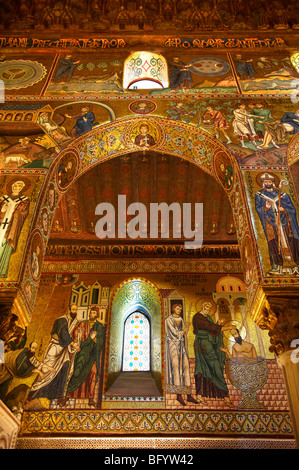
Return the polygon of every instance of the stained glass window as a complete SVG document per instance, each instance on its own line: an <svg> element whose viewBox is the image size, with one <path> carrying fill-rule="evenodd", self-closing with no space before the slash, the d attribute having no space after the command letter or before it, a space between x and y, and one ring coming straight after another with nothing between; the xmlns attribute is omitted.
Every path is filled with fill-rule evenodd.
<svg viewBox="0 0 299 470"><path fill-rule="evenodd" d="M299 53L295 53L291 58L291 62L292 64L299 73Z"/></svg>
<svg viewBox="0 0 299 470"><path fill-rule="evenodd" d="M140 312L134 312L129 316L125 322L124 329L123 359L123 371L150 371L150 323L146 316Z"/></svg>

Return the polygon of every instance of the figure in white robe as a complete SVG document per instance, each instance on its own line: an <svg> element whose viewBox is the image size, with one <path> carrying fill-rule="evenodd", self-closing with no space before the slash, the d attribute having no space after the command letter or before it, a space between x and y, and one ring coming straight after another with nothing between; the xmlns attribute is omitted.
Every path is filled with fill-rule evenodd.
<svg viewBox="0 0 299 470"><path fill-rule="evenodd" d="M75 329L79 324L77 317L77 305L71 305L69 313L58 318L54 323L51 333L51 339L45 352L43 363L47 366L50 366L55 372L46 373L43 379L37 380L33 385L28 396L32 399L37 398L58 399L59 406L64 406L68 400L66 393L67 386L73 372L74 360L75 353L81 350L79 346L73 339L73 334Z"/></svg>
<svg viewBox="0 0 299 470"><path fill-rule="evenodd" d="M234 118L232 123L233 127L234 134L238 137L242 147L246 147L244 141L247 137L253 144L256 139L257 135L254 126L254 119L256 116L249 113L246 109L245 104L240 104L237 109L233 110Z"/></svg>
<svg viewBox="0 0 299 470"><path fill-rule="evenodd" d="M13 182L12 187L12 194L3 195L0 199L0 277L6 278L7 276L11 255L16 251L21 231L26 218L29 212L29 206L30 202L29 198L21 194L25 186L25 182L21 180Z"/></svg>
<svg viewBox="0 0 299 470"><path fill-rule="evenodd" d="M166 372L166 390L173 393L173 392L177 393L177 399L182 405L186 405L186 404L182 397L182 394L187 394L187 401L193 403L198 403L191 395L191 382L189 364L189 359L185 343L185 337L188 331L189 325L187 327L181 315L182 307L179 303L172 306L172 314L165 319L165 330L166 334L165 339L165 350Z"/></svg>

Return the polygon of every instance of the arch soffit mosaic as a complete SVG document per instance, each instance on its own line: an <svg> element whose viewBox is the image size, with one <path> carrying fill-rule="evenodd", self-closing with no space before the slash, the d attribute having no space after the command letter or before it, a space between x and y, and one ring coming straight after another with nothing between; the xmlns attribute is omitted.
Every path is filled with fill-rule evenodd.
<svg viewBox="0 0 299 470"><path fill-rule="evenodd" d="M248 209L241 171L235 159L226 147L207 132L193 125L182 123L163 118L155 117L140 118L140 117L122 119L103 125L79 138L63 150L51 169L51 174L56 183L60 195L67 191L70 186L86 172L97 165L119 156L140 151L153 151L183 159L192 163L213 177L222 187L226 191L230 202L236 190L239 190L240 200L244 208L247 221L247 234L254 234ZM154 139L154 143L146 148L135 143L142 125L148 126L148 135ZM66 165L70 159L73 163L73 172L71 178L62 185L58 176L61 165ZM223 173L228 170L231 178L229 182ZM239 222L235 217L236 228Z"/></svg>
<svg viewBox="0 0 299 470"><path fill-rule="evenodd" d="M245 210L245 235L239 241L242 261L245 269L247 260L242 258L245 246L244 240L251 240L255 237L246 200L244 185L241 172L235 159L224 145L205 131L191 124L178 123L169 119L157 117L130 117L104 124L78 138L62 151L50 168L45 180L35 212L31 227L31 234L39 225L39 215L41 210L47 202L49 187L54 185L57 193L55 204L50 213L53 220L57 205L62 194L82 175L93 167L118 156L141 151L154 151L158 153L171 155L189 161L216 179L226 192L231 203L236 191L239 192L241 202ZM251 262L255 267L255 284L262 277L256 242L251 244ZM146 147L140 145L137 138L140 132L142 125L147 126L146 134L152 137L151 144ZM69 174L67 180L62 183L59 179L59 168L70 160L72 161L72 170ZM29 261L29 251L25 257L19 278L21 285L26 277L26 265ZM223 173L222 168L229 169L231 177L229 185ZM252 277L247 283L248 292L253 296L254 292L252 288ZM236 227L238 229L238 220L233 210ZM44 238L44 253L48 241ZM33 282L37 287L39 279L34 279Z"/></svg>

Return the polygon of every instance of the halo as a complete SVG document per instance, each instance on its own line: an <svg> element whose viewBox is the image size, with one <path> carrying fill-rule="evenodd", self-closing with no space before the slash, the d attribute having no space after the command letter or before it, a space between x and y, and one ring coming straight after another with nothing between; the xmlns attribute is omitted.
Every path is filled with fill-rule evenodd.
<svg viewBox="0 0 299 470"><path fill-rule="evenodd" d="M137 114L148 114L152 112L156 109L156 104L151 101L147 99L141 99L133 102L129 105L129 109L133 112ZM148 105L149 108L150 109L143 113L137 111L139 111L138 108L139 103L143 103L147 105Z"/></svg>
<svg viewBox="0 0 299 470"><path fill-rule="evenodd" d="M28 190L31 185L31 181L27 178L25 178L22 176L18 177L15 177L7 183L6 188L8 194L11 194L12 192L12 186L15 182L20 181L24 182L25 185L21 191L20 194L22 194Z"/></svg>
<svg viewBox="0 0 299 470"><path fill-rule="evenodd" d="M216 312L217 308L217 306L214 300L209 297L201 297L201 298L197 300L196 305L195 303L196 312L200 312L201 308L203 303L207 302L211 303L212 307L210 311L209 316L211 316Z"/></svg>
<svg viewBox="0 0 299 470"><path fill-rule="evenodd" d="M43 248L43 243L42 238L40 232L36 232L32 238L31 245L31 251L33 251L38 245L40 248L40 250L42 254Z"/></svg>
<svg viewBox="0 0 299 470"><path fill-rule="evenodd" d="M273 177L276 186L277 188L280 182L280 179L275 173L266 171L265 172L259 173L256 177L256 181L259 186L260 187L262 188L263 187L263 183L261 179L261 176L266 173Z"/></svg>
<svg viewBox="0 0 299 470"><path fill-rule="evenodd" d="M240 321L236 320L231 320L227 322L226 321L225 326L232 325L230 326L234 326L239 330L239 334L244 341L247 335L247 332L245 327ZM231 342L235 342L233 335L231 334L229 330L225 330L224 332L223 330L223 335L225 336L227 340Z"/></svg>
<svg viewBox="0 0 299 470"><path fill-rule="evenodd" d="M146 121L142 122L138 125L138 132L142 131L141 130L141 127L146 126L148 127L148 132L151 133L152 129L152 128L151 124Z"/></svg>
<svg viewBox="0 0 299 470"><path fill-rule="evenodd" d="M223 166L224 164L224 168L227 163L223 158L222 156L217 162L216 164L219 171L222 164Z"/></svg>

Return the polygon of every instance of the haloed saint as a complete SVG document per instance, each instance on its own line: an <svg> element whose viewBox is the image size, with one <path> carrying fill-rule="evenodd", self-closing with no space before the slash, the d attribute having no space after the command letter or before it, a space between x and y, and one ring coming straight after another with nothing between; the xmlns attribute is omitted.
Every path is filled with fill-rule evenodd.
<svg viewBox="0 0 299 470"><path fill-rule="evenodd" d="M30 200L24 193L30 183L26 180L15 178L8 186L8 193L0 197L0 277L6 278L8 271L11 255L16 251L21 231L23 227L25 220L28 215L29 211Z"/></svg>

